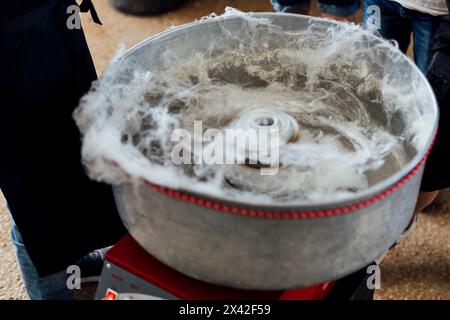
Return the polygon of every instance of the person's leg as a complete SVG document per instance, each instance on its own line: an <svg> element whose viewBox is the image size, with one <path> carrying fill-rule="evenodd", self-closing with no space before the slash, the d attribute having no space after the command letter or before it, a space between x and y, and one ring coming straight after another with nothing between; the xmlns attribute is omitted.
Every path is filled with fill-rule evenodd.
<svg viewBox="0 0 450 320"><path fill-rule="evenodd" d="M412 25L408 10L396 2L389 0L365 0L363 7L363 27L370 29L374 27L371 24L372 21L377 22L376 26L381 36L386 39L397 41L399 47L402 52L406 52L409 46L412 29Z"/></svg>
<svg viewBox="0 0 450 320"><path fill-rule="evenodd" d="M271 0L273 6L275 11L280 12L291 13L304 14L308 14L309 10L309 0Z"/></svg>
<svg viewBox="0 0 450 320"><path fill-rule="evenodd" d="M67 274L66 270L44 277L40 277L27 252L20 233L12 218L11 219L11 239L16 249L16 253L19 266L28 295L31 300L74 300L74 291L69 289L67 285ZM99 280L105 259L105 255L109 248L104 248L93 251L78 261L76 264L80 269L80 283L96 282Z"/></svg>
<svg viewBox="0 0 450 320"><path fill-rule="evenodd" d="M412 23L414 43L414 57L416 64L423 73L427 71L431 57L431 50L433 38L439 26L440 22L442 18L439 16L434 16L424 13L414 11L412 14Z"/></svg>
<svg viewBox="0 0 450 320"><path fill-rule="evenodd" d="M325 300L332 301L357 300L373 300L374 292L374 288L370 289L368 286L368 281L372 273L368 272L370 266L371 267L377 266L377 262L373 262L367 266L353 273L338 280L331 290L329 294L325 298Z"/></svg>
<svg viewBox="0 0 450 320"><path fill-rule="evenodd" d="M321 14L321 17L334 19L340 21L348 21L355 22L355 15L359 8L360 4L360 0L320 0L318 1Z"/></svg>
<svg viewBox="0 0 450 320"><path fill-rule="evenodd" d="M73 291L68 289L66 282L66 274L65 270L45 277L40 277L33 263L30 258L24 245L19 231L13 220L11 218L11 239L16 249L17 260L22 274L23 279L28 295L31 300L70 300L74 299Z"/></svg>
<svg viewBox="0 0 450 320"><path fill-rule="evenodd" d="M421 212L434 201L437 197L439 193L439 191L425 192L421 191L419 194L416 206L415 211L416 214Z"/></svg>

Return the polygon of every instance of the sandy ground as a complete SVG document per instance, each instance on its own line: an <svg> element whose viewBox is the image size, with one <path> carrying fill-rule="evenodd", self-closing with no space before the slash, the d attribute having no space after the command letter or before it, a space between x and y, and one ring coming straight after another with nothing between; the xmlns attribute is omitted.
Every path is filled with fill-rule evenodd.
<svg viewBox="0 0 450 320"><path fill-rule="evenodd" d="M450 192L447 192L433 211L429 213L421 215L417 228L386 256L381 265L381 288L376 293L376 299L450 299ZM93 23L88 15L83 15L83 23L97 70L100 74L116 51L120 43L124 43L127 48L144 39L171 26L185 23L209 14L213 12L219 13L223 12L225 6L231 6L244 11L272 11L268 0L256 0L252 1L236 0L203 0L191 1L177 11L159 16L137 17L126 15L118 12L109 6L106 0L95 0L95 4L104 26L98 26ZM26 296L15 259L14 250L9 241L9 218L1 198L0 201L0 299L25 299ZM92 297L93 288L89 287L81 294L81 298Z"/></svg>
<svg viewBox="0 0 450 320"><path fill-rule="evenodd" d="M15 300L22 299L27 299L20 273L17 263L14 249L10 241L9 216L5 207L5 203L1 193L0 194L0 300L9 299Z"/></svg>

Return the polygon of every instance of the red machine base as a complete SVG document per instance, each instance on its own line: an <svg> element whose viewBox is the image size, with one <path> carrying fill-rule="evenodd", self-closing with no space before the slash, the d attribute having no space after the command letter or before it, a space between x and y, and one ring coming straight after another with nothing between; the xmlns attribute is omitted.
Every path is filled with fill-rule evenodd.
<svg viewBox="0 0 450 320"><path fill-rule="evenodd" d="M324 298L334 285L335 281L296 290L274 291L241 290L212 284L191 278L163 264L146 252L131 236L127 235L107 253L106 260L97 292L97 299L106 299L110 300L123 299L172 299L195 300L320 300Z"/></svg>

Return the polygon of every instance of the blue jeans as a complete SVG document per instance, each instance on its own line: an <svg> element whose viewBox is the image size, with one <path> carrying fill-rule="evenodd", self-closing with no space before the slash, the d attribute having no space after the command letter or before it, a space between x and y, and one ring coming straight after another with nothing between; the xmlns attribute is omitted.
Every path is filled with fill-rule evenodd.
<svg viewBox="0 0 450 320"><path fill-rule="evenodd" d="M322 13L324 13L335 16L343 17L350 16L356 13L359 8L360 0L338 0L334 1L326 0L318 0L319 8ZM280 12L294 13L298 13L307 14L307 9L308 9L310 0L271 0L275 11Z"/></svg>
<svg viewBox="0 0 450 320"><path fill-rule="evenodd" d="M74 300L74 290L69 290L66 283L67 275L65 270L51 275L50 276L40 277L33 263L30 258L24 245L19 231L12 218L11 221L11 240L15 246L18 262L22 275L23 279L28 295L31 300Z"/></svg>
<svg viewBox="0 0 450 320"><path fill-rule="evenodd" d="M426 73L431 56L431 49L433 37L440 23L442 17L438 16L434 16L414 10L407 9L395 1L387 0L365 0L363 8L363 25L367 27L368 20L376 12L369 6L378 6L380 14L379 21L379 33L384 38L397 41L401 51L406 53L410 42L411 31L413 33L414 45L414 57L416 64L422 72Z"/></svg>

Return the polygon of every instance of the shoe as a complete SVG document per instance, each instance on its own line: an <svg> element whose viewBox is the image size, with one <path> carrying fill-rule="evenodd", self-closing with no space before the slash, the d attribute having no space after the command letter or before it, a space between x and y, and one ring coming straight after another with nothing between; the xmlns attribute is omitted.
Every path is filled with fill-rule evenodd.
<svg viewBox="0 0 450 320"><path fill-rule="evenodd" d="M105 259L105 253L111 248L107 248L99 249L92 252L87 255L78 261L76 265L80 268L81 276L81 284L86 283L93 282L97 282L100 280L100 276L102 271Z"/></svg>

